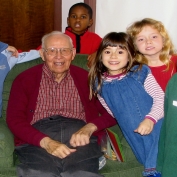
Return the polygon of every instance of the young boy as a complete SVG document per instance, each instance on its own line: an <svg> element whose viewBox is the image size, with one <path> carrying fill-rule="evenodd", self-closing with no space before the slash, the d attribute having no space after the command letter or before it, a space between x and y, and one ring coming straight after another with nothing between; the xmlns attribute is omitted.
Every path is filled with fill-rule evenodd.
<svg viewBox="0 0 177 177"><path fill-rule="evenodd" d="M69 10L68 17L67 19L68 27L66 27L65 32L68 36L70 36L73 41L73 44L76 49L76 53L85 54L89 54L88 61L89 59L88 65L91 65L91 61L95 58L96 52L102 39L100 36L92 32L89 32L88 29L93 23L92 14L93 14L92 10L90 6L84 3L75 3Z"/></svg>
<svg viewBox="0 0 177 177"><path fill-rule="evenodd" d="M93 20L92 18L93 12L90 6L84 3L77 3L70 7L67 20L68 26L65 30L65 34L67 34L71 38L73 42L74 48L76 48L76 53L84 54L88 54L88 67L90 67L93 59L95 58L97 49L98 49L100 42L101 44L102 39L100 36L95 33L91 32L88 31L88 28L93 24ZM38 50L42 47L40 46L36 49Z"/></svg>
<svg viewBox="0 0 177 177"><path fill-rule="evenodd" d="M18 53L17 49L2 42L0 42L0 118L2 115L2 98L3 84L6 76L11 69L12 69L15 64L24 62L32 60L40 57L39 52L36 50L31 50L28 52L23 52L18 54Z"/></svg>
<svg viewBox="0 0 177 177"><path fill-rule="evenodd" d="M72 38L75 49L76 47L76 51L77 53L86 54L91 54L97 51L99 45L102 39L101 38L101 37L96 34L92 32L89 32L88 29L93 23L92 14L93 14L92 10L90 6L84 3L76 3L78 4L74 4L69 10L67 21L68 25L68 27L66 27L65 34L66 34Z"/></svg>

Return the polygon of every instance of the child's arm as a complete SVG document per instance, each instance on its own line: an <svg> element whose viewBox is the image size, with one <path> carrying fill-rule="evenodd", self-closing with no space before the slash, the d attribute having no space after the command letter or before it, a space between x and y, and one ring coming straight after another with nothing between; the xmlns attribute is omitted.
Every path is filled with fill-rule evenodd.
<svg viewBox="0 0 177 177"><path fill-rule="evenodd" d="M112 117L114 117L112 112L107 105L104 99L98 94L97 93L97 97L101 104L107 111Z"/></svg>
<svg viewBox="0 0 177 177"><path fill-rule="evenodd" d="M142 135L146 135L150 134L153 129L154 126L154 122L151 120L146 118L139 124L138 128L133 131Z"/></svg>
<svg viewBox="0 0 177 177"><path fill-rule="evenodd" d="M21 63L29 61L36 59L40 57L39 51L37 50L29 50L31 51L19 53L19 55L17 63Z"/></svg>
<svg viewBox="0 0 177 177"><path fill-rule="evenodd" d="M18 57L18 52L16 48L12 46L8 46L6 50L12 53L12 56Z"/></svg>
<svg viewBox="0 0 177 177"><path fill-rule="evenodd" d="M163 118L164 114L163 105L164 107L164 93L160 86L159 85L156 81L153 75L150 72L147 77L144 84L145 89L148 94L153 98L153 103L150 112L146 115L144 120L140 123L139 127L134 131L142 135L146 135L150 133L153 129L154 125L159 119Z"/></svg>
<svg viewBox="0 0 177 177"><path fill-rule="evenodd" d="M10 68L11 70L13 66L18 63L21 63L36 59L40 57L39 52L38 50L31 50L28 52L26 52L18 53L18 57L17 58L13 56L12 56L11 52L10 52L6 50L5 50L1 53L4 54L7 58L7 60Z"/></svg>
<svg viewBox="0 0 177 177"><path fill-rule="evenodd" d="M87 61L88 59L87 66L88 68L92 68L90 67L92 66L94 61L96 57L97 52L95 52L89 55L88 56Z"/></svg>

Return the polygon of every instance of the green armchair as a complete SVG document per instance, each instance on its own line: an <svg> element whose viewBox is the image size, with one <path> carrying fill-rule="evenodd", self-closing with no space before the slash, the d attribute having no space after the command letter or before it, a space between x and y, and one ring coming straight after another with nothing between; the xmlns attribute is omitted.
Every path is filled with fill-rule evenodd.
<svg viewBox="0 0 177 177"><path fill-rule="evenodd" d="M16 166L19 162L17 157L15 156L14 151L14 145L13 136L8 127L6 124L6 111L11 85L16 76L23 71L35 65L42 63L42 62L41 58L38 58L38 59L24 63L18 64L10 71L6 78L4 83L3 96L3 103L2 118L0 118L0 177L17 177L16 172ZM137 161L130 148L121 132L120 128L116 125L116 126L110 128L115 132L116 132L119 136L123 151L125 160L125 162L122 162L109 160L108 159L106 164L100 171L100 173L106 177L142 177L143 166L137 162ZM87 59L87 55L76 55L76 56L72 63L73 64L83 68L87 70L87 65L86 67Z"/></svg>

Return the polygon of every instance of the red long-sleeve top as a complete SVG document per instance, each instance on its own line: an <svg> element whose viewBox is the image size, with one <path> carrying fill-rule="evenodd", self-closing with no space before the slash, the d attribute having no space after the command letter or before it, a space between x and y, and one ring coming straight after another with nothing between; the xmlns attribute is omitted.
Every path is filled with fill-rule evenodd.
<svg viewBox="0 0 177 177"><path fill-rule="evenodd" d="M97 51L100 44L102 40L102 38L98 35L96 33L90 32L87 29L82 35L78 35L80 36L80 52L77 53L84 54L91 54ZM72 32L70 27L67 27L65 31L65 35L66 34L72 39L74 47L77 49L78 45L77 47L77 34L76 34Z"/></svg>
<svg viewBox="0 0 177 177"><path fill-rule="evenodd" d="M164 92L165 92L166 87L168 82L172 76L176 73L177 69L176 70L177 62L177 56L172 56L170 60L171 60L169 67L168 71L167 69L166 71L167 66L166 65L158 66L155 67L149 66L153 75L158 83L161 87Z"/></svg>

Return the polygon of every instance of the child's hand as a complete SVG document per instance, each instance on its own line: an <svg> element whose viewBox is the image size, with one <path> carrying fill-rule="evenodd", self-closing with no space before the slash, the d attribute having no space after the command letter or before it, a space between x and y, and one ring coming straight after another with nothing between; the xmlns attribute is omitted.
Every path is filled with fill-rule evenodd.
<svg viewBox="0 0 177 177"><path fill-rule="evenodd" d="M147 118L145 118L139 125L137 129L133 131L142 135L146 135L150 134L153 129L154 126L154 122L151 120Z"/></svg>
<svg viewBox="0 0 177 177"><path fill-rule="evenodd" d="M88 60L87 65L87 66L90 70L90 66L91 67L96 56L97 52L94 53L89 55L87 59Z"/></svg>
<svg viewBox="0 0 177 177"><path fill-rule="evenodd" d="M7 50L10 52L12 52L12 56L18 57L18 52L16 48L12 46L8 46Z"/></svg>

